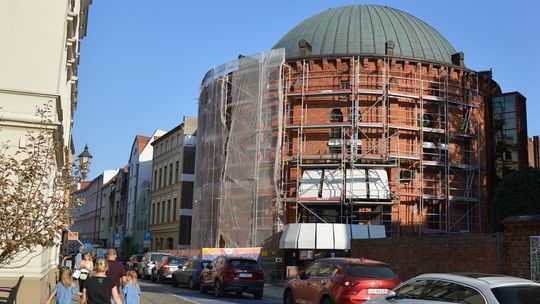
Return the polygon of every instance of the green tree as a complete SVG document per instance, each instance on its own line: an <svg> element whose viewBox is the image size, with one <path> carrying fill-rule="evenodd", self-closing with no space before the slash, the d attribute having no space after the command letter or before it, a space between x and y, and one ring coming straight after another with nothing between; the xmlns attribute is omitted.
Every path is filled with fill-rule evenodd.
<svg viewBox="0 0 540 304"><path fill-rule="evenodd" d="M521 169L504 177L496 189L493 200L492 209L492 229L495 231L504 231L504 226L502 222L505 218L510 216L531 215L535 215L540 214L540 171L530 167Z"/></svg>

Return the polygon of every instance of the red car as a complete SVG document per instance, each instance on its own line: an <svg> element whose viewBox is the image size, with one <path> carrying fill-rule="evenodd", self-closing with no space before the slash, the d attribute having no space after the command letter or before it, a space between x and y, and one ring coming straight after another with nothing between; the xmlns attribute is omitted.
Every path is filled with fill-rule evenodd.
<svg viewBox="0 0 540 304"><path fill-rule="evenodd" d="M310 264L306 270L301 272L299 276L288 281L284 288L283 302L287 304L302 303L321 303L325 304L338 303L361 303L373 298L383 297L387 293L402 282L389 266L381 262L362 258L358 259L354 258L326 258L320 259Z"/></svg>
<svg viewBox="0 0 540 304"><path fill-rule="evenodd" d="M211 264L201 272L200 287L201 294L213 289L215 297L219 298L224 296L226 292L235 292L237 296L241 296L244 292L253 294L256 299L260 299L263 297L264 281L264 273L260 264L255 260L248 258L244 258L220 256L213 260Z"/></svg>

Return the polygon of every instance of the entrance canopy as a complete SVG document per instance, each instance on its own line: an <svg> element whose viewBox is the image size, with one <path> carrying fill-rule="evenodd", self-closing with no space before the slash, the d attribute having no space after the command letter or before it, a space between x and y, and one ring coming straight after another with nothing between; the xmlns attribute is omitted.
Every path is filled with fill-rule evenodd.
<svg viewBox="0 0 540 304"><path fill-rule="evenodd" d="M381 225L357 225L330 223L296 223L286 225L281 236L279 244L279 249L324 249L343 250L350 249L351 239L386 238L385 226Z"/></svg>

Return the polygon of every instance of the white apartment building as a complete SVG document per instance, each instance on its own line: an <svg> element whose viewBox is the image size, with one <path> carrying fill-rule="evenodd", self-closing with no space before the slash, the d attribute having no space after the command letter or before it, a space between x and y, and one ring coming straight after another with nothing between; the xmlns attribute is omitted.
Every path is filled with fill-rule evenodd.
<svg viewBox="0 0 540 304"><path fill-rule="evenodd" d="M88 12L91 0L57 0L53 1L31 0L2 0L0 4L0 142L4 143L8 142L11 152L24 148L27 131L43 127L40 119L35 115L37 107L49 104L52 108L49 118L51 122L46 126L62 144L61 150L55 156L56 168L59 171L71 164L73 152L71 133L73 121L73 114L77 105L77 70L82 37L86 35ZM37 248L34 254L21 253L21 257L28 256L0 271L0 287L13 286L21 275L24 275L18 294L17 303L43 303L51 288L55 283L53 269L57 266L59 247Z"/></svg>
<svg viewBox="0 0 540 304"><path fill-rule="evenodd" d="M135 245L133 241L134 232L135 206L141 195L142 191L142 185L145 181L149 183L152 178L152 161L153 151L152 142L161 136L166 133L166 131L160 130L156 130L153 135L149 137L138 135L135 138L130 152L130 156L128 164L129 170L128 195L127 202L127 212L124 235L121 236L123 243L127 243L128 250L131 251Z"/></svg>

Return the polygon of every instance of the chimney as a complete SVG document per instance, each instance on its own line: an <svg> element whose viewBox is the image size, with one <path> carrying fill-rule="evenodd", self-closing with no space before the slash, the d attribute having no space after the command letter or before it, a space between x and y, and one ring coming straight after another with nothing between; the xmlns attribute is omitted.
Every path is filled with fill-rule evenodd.
<svg viewBox="0 0 540 304"><path fill-rule="evenodd" d="M385 44L385 54L390 56L394 55L394 52L395 44L393 40L388 40Z"/></svg>
<svg viewBox="0 0 540 304"><path fill-rule="evenodd" d="M308 56L312 54L312 46L306 40L302 39L300 40L299 40L298 44L300 51L300 56Z"/></svg>
<svg viewBox="0 0 540 304"><path fill-rule="evenodd" d="M452 63L453 64L457 66L464 67L464 54L463 52L459 52L451 55L451 59Z"/></svg>

